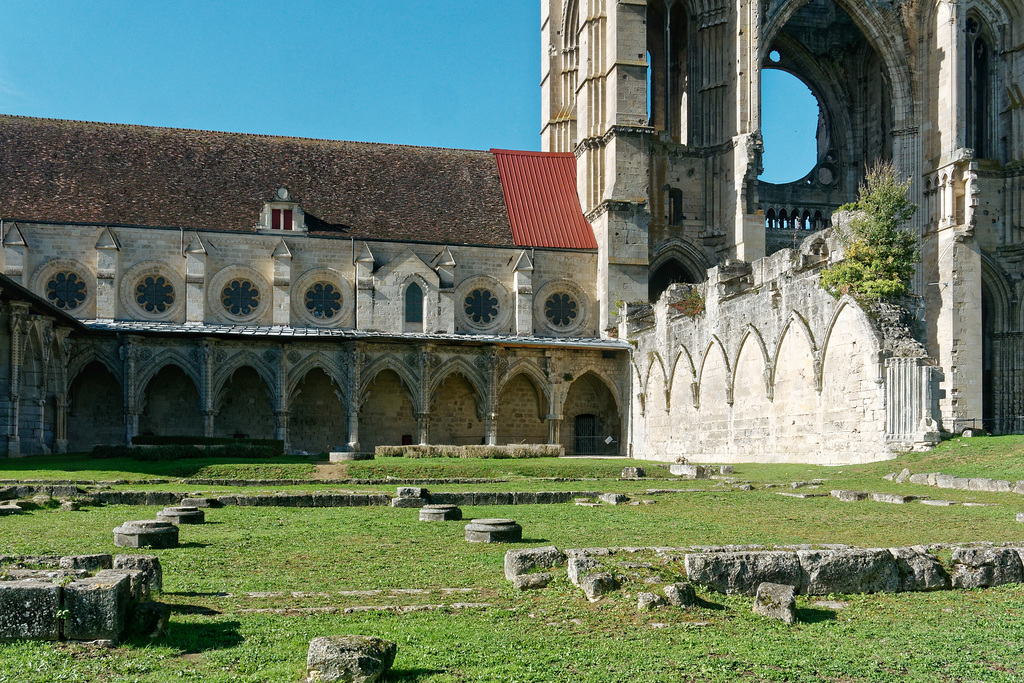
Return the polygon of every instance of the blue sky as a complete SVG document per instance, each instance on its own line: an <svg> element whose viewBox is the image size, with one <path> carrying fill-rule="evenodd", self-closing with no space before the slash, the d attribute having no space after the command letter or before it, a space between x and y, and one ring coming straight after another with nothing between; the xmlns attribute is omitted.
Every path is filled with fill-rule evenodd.
<svg viewBox="0 0 1024 683"><path fill-rule="evenodd" d="M34 0L8 3L4 10L5 35L0 44L0 112L32 116L474 149L540 149L540 0L435 0L287 2L221 0L160 2L145 0Z"/></svg>

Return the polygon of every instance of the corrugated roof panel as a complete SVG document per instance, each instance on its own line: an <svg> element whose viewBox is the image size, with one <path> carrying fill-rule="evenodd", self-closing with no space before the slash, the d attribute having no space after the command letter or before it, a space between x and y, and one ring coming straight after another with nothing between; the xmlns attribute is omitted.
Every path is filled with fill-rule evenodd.
<svg viewBox="0 0 1024 683"><path fill-rule="evenodd" d="M575 155L568 153L528 152L491 149L497 164L514 243L518 246L581 249L597 249L597 244L591 227L581 210L576 189Z"/></svg>

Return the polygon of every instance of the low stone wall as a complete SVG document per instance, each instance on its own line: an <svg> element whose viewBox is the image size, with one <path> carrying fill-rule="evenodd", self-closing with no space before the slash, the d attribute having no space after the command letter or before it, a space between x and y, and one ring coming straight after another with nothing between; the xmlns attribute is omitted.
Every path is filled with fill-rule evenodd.
<svg viewBox="0 0 1024 683"><path fill-rule="evenodd" d="M898 483L908 482L915 484L932 486L938 488L971 491L1024 494L1024 480L1012 481L975 477L968 478L942 474L937 472L927 473L910 474L908 469L898 475L890 475Z"/></svg>
<svg viewBox="0 0 1024 683"><path fill-rule="evenodd" d="M104 641L115 643L127 635L155 635L165 631L170 608L151 601L151 592L161 588L158 560L147 556L118 556L115 561L108 555L79 556L2 557L4 566L0 571L0 642L22 639L43 640Z"/></svg>
<svg viewBox="0 0 1024 683"><path fill-rule="evenodd" d="M795 546L767 549L756 546L730 546L706 548L595 548L560 551L552 546L508 551L504 564L506 578L522 589L547 586L548 581L527 580L537 569L565 565L571 582L581 587L587 574L611 575L616 586L620 577L636 574L638 567L657 573L656 562L669 571L684 568L688 581L721 593L753 596L761 583L792 585L798 594L811 595L922 591L985 587L1024 582L1024 545L995 546L990 544L951 546L942 545L887 548L856 548L844 546ZM951 550L951 560L945 565L933 552L940 549ZM638 554L650 554L655 562L643 563L635 561ZM644 583L651 583L651 577L640 577Z"/></svg>

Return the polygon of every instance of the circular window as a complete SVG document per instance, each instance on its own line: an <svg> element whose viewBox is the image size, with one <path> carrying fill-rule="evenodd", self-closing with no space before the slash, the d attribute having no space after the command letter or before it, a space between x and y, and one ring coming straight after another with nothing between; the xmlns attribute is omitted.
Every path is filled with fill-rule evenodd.
<svg viewBox="0 0 1024 683"><path fill-rule="evenodd" d="M224 308L232 315L241 316L247 316L254 312L259 306L260 291L250 281L242 279L236 279L230 281L223 289L221 296Z"/></svg>
<svg viewBox="0 0 1024 683"><path fill-rule="evenodd" d="M465 312L468 318L473 322L477 324L488 324L498 316L498 310L499 300L487 289L474 289L465 299Z"/></svg>
<svg viewBox="0 0 1024 683"><path fill-rule="evenodd" d="M46 283L46 298L57 307L64 310L74 310L86 300L86 284L75 272L62 271L55 273Z"/></svg>
<svg viewBox="0 0 1024 683"><path fill-rule="evenodd" d="M135 288L136 302L146 313L164 313L172 306L175 300L173 285L162 276L148 276L139 281Z"/></svg>
<svg viewBox="0 0 1024 683"><path fill-rule="evenodd" d="M331 319L340 312L342 306L341 301L342 296L340 291L331 283L318 282L305 291L305 306L310 315L319 319Z"/></svg>
<svg viewBox="0 0 1024 683"><path fill-rule="evenodd" d="M578 304L570 295L563 293L556 293L549 297L545 303L545 316L549 322L557 327L567 327L578 317Z"/></svg>

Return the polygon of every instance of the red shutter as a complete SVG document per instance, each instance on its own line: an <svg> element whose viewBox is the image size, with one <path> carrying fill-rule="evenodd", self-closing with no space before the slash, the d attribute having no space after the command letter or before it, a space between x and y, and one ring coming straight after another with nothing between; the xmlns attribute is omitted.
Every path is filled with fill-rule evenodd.
<svg viewBox="0 0 1024 683"><path fill-rule="evenodd" d="M293 211L289 209L290 210L283 210L284 221L281 228L285 230L291 230L293 226Z"/></svg>
<svg viewBox="0 0 1024 683"><path fill-rule="evenodd" d="M272 209L272 216L271 229L281 229L281 209Z"/></svg>

